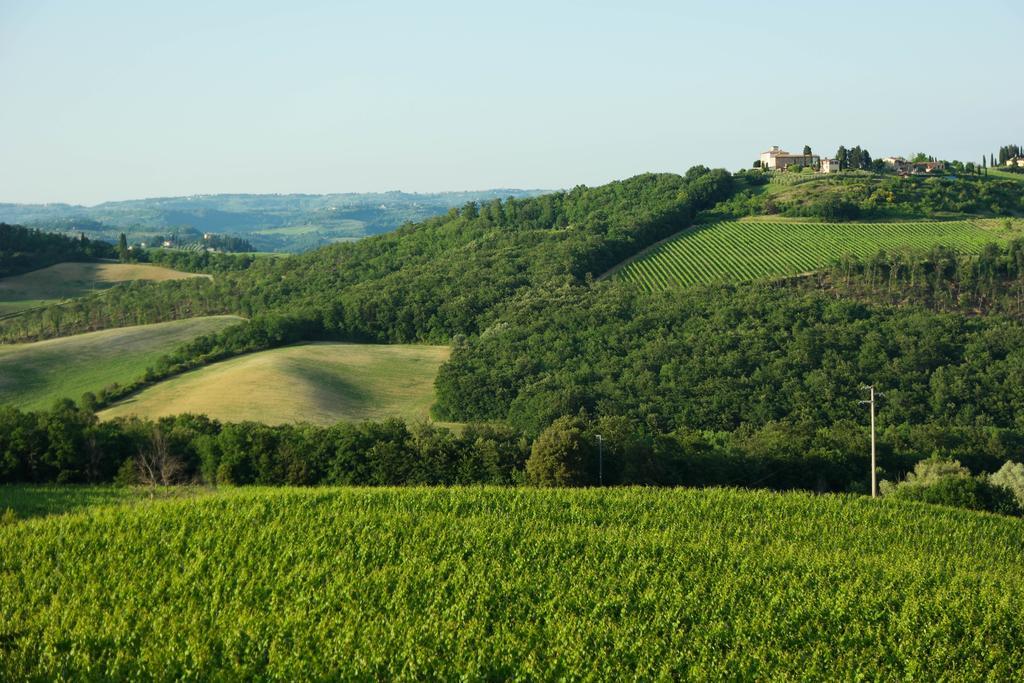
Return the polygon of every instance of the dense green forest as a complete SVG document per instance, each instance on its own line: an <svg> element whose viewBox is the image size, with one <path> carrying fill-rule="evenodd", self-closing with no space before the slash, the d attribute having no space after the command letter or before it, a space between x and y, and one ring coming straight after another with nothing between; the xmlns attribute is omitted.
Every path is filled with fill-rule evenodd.
<svg viewBox="0 0 1024 683"><path fill-rule="evenodd" d="M984 246L979 254L964 254L950 248L938 246L926 251L910 250L878 253L866 259L849 256L839 259L832 268L794 281L795 285L828 290L835 294L864 301L900 305L913 303L936 311L956 311L969 314L999 313L1016 318L1024 318L1024 240L1017 239L1003 245L992 243Z"/></svg>
<svg viewBox="0 0 1024 683"><path fill-rule="evenodd" d="M879 417L887 424L936 422L1024 429L1024 409L1024 324L997 316L971 318L921 309L876 306L834 297L825 292L802 292L772 286L704 287L683 292L647 293L621 283L605 283L592 287L569 286L525 294L507 306L499 322L477 337L457 346L438 378L437 418L452 420L504 419L534 435L556 417L584 410L593 414L626 415L664 431L684 428L730 430L784 419L819 426L862 419L860 386L872 381L888 394Z"/></svg>
<svg viewBox="0 0 1024 683"><path fill-rule="evenodd" d="M187 250L165 249L150 249L140 253L137 260L162 265L180 271L199 273L220 274L247 269L255 261L260 258L269 258L246 253L240 254Z"/></svg>
<svg viewBox="0 0 1024 683"><path fill-rule="evenodd" d="M865 432L857 420L840 421L826 428L803 422L780 421L728 431L685 429L662 432L629 416L571 415L557 418L535 439L504 423L470 424L457 433L428 423L407 424L399 420L320 427L306 424L270 426L252 422L223 424L202 416L184 415L152 421L125 418L100 422L89 408L62 401L47 411L27 412L0 406L0 483L174 483L290 485L337 484L368 485L448 485L469 484L750 486L764 488L867 492L869 480L864 458ZM887 424L880 433L881 476L896 482L920 463L924 454L960 460L963 473L994 473L1018 456L1024 444L1022 430L983 426Z"/></svg>
<svg viewBox="0 0 1024 683"><path fill-rule="evenodd" d="M49 266L63 261L90 260L101 258L113 258L115 254L113 246L105 242L90 240L83 236L71 237L28 228L0 223L0 277L10 276Z"/></svg>

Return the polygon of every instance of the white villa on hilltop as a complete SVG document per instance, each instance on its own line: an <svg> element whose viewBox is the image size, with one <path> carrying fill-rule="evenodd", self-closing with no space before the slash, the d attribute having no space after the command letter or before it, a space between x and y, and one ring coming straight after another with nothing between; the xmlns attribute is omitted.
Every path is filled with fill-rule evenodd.
<svg viewBox="0 0 1024 683"><path fill-rule="evenodd" d="M811 168L822 173L832 173L837 172L841 169L838 160L830 158L823 158L813 154L792 154L774 145L771 149L760 154L760 168L768 170L786 171L790 166L798 166L802 168Z"/></svg>
<svg viewBox="0 0 1024 683"><path fill-rule="evenodd" d="M769 150L761 153L760 158L762 169L785 171L789 166L796 165L803 167L809 167L816 168L820 161L820 157L816 155L795 155L783 150L779 146L774 146Z"/></svg>
<svg viewBox="0 0 1024 683"><path fill-rule="evenodd" d="M819 169L820 173L838 173L841 169L839 159L829 158L822 158L820 162Z"/></svg>

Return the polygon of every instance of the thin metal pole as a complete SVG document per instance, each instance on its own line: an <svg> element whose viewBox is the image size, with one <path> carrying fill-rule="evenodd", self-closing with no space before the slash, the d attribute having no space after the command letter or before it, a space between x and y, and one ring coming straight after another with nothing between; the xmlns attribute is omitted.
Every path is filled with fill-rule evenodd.
<svg viewBox="0 0 1024 683"><path fill-rule="evenodd" d="M875 387L872 385L861 387L864 389L868 389L870 393L870 399L859 401L860 404L868 404L870 408L871 450L871 494L872 498L877 498L877 480L876 445L875 394Z"/></svg>
<svg viewBox="0 0 1024 683"><path fill-rule="evenodd" d="M603 486L603 437L600 435L595 435L598 441L599 447L599 486Z"/></svg>
<svg viewBox="0 0 1024 683"><path fill-rule="evenodd" d="M872 497L877 498L877 477L876 454L875 412L875 389L873 385L870 388L870 403L871 425L871 481Z"/></svg>

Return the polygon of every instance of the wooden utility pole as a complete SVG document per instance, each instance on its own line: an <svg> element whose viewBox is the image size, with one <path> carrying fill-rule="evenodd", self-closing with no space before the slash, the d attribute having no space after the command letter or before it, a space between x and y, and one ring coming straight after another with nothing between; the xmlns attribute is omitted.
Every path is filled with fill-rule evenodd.
<svg viewBox="0 0 1024 683"><path fill-rule="evenodd" d="M877 498L877 478L876 455L875 405L875 389L872 384L863 388L870 390L870 399L860 401L861 404L868 404L870 408L871 451L871 494L872 498Z"/></svg>
<svg viewBox="0 0 1024 683"><path fill-rule="evenodd" d="M596 437L599 447L599 486L603 486L603 437L599 433Z"/></svg>

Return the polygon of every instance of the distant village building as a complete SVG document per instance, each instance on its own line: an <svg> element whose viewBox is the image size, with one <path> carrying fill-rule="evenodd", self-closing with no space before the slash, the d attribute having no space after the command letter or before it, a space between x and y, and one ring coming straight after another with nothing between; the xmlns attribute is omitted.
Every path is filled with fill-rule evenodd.
<svg viewBox="0 0 1024 683"><path fill-rule="evenodd" d="M918 175L929 174L943 172L945 169L945 164L941 161L932 161L928 162L916 162L911 164L911 173Z"/></svg>
<svg viewBox="0 0 1024 683"><path fill-rule="evenodd" d="M883 163L888 167L898 172L908 170L910 166L910 162L902 157L895 157L891 156L883 158Z"/></svg>
<svg viewBox="0 0 1024 683"><path fill-rule="evenodd" d="M901 175L924 175L942 172L946 169L944 162L938 161L911 162L902 157L886 157L882 159L884 164Z"/></svg>
<svg viewBox="0 0 1024 683"><path fill-rule="evenodd" d="M1024 157L1019 156L1015 156L1010 158L1006 162L1006 166L1011 166L1024 167Z"/></svg>
<svg viewBox="0 0 1024 683"><path fill-rule="evenodd" d="M820 160L820 173L835 173L841 171L839 159L831 159L826 157Z"/></svg>
<svg viewBox="0 0 1024 683"><path fill-rule="evenodd" d="M173 245L172 241L168 240L164 240L162 244L163 247L170 247Z"/></svg>
<svg viewBox="0 0 1024 683"><path fill-rule="evenodd" d="M817 155L795 155L783 150L777 146L773 146L770 150L760 153L761 169L785 171L789 167L795 165L805 168L818 168L821 158Z"/></svg>

